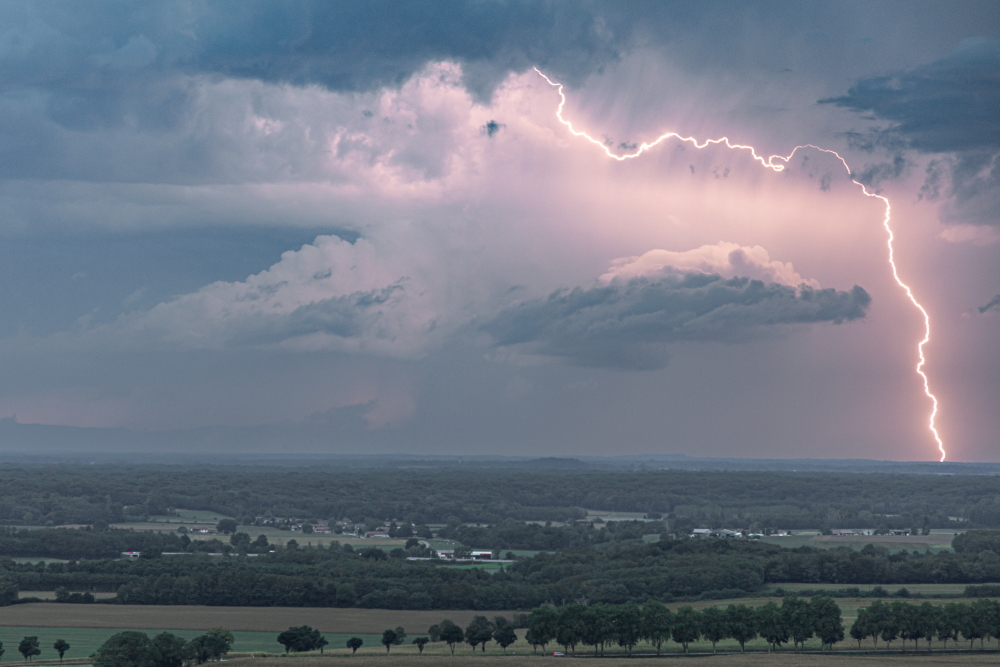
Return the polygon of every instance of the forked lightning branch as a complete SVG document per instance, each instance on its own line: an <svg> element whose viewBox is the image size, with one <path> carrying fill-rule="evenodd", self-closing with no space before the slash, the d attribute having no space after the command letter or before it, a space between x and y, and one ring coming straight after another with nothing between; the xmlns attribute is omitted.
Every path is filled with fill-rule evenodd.
<svg viewBox="0 0 1000 667"><path fill-rule="evenodd" d="M880 199L886 208L883 224L887 234L888 259L894 280L905 292L908 299L921 314L924 322L924 334L917 346L918 361L915 370L922 380L924 392L931 402L928 426L940 453L940 462L947 458L944 443L937 429L938 400L930 388L929 379L924 369L926 362L924 347L930 340L930 317L926 309L916 298L911 288L900 278L895 261L894 236L891 226L891 208L889 200L885 196L869 191L865 185L853 178L853 174L846 160L836 151L809 144L796 146L787 156L773 155L767 158L757 154L753 146L732 143L728 137L699 141L693 137L686 136L670 131L662 134L652 141L642 143L630 153L617 154L605 143L574 127L572 123L563 117L566 98L563 85L553 81L536 67L536 72L558 91L560 100L556 113L559 122L565 126L572 135L582 138L599 148L609 158L620 161L636 158L670 139L688 143L699 149L712 145L724 145L728 148L749 151L755 161L764 167L777 172L783 171L794 155L801 149L812 149L835 156L843 165L853 183L859 187L865 196Z"/></svg>

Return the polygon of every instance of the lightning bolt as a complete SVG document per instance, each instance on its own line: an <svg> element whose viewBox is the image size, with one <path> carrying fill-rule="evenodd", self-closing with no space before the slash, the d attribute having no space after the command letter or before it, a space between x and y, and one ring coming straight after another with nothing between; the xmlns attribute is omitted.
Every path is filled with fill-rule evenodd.
<svg viewBox="0 0 1000 667"><path fill-rule="evenodd" d="M757 153L753 146L733 143L726 137L701 141L672 131L664 133L651 142L643 142L633 152L617 155L605 143L574 127L572 123L563 117L563 111L567 100L563 85L553 81L536 67L535 71L551 86L557 89L560 99L555 115L573 136L582 138L600 148L608 158L620 161L636 158L671 138L688 143L699 149L712 145L724 145L731 149L749 151L753 159L762 166L780 173L799 150L809 148L835 156L841 162L852 182L859 187L865 196L881 200L886 208L883 224L887 234L888 259L895 281L905 292L908 299L924 318L924 334L917 346L918 361L915 370L922 380L924 392L932 404L928 425L939 450L941 463L947 458L943 440L935 426L940 403L930 388L930 381L924 369L926 362L924 347L930 341L931 325L929 313L916 298L911 288L900 278L895 260L894 235L891 226L891 206L888 197L869 191L864 184L853 178L853 173L845 159L836 151L809 144L796 146L787 156L772 155L766 159Z"/></svg>

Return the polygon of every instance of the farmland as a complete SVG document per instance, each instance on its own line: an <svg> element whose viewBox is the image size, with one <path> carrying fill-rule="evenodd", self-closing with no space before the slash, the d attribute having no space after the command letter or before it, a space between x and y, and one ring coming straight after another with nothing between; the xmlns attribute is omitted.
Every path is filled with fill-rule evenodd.
<svg viewBox="0 0 1000 667"><path fill-rule="evenodd" d="M403 626L410 638L419 636L430 626L447 617L464 628L477 612L446 610L423 611L304 608L233 608L178 606L67 605L52 603L31 603L0 609L0 641L7 643L28 634L37 634L42 640L43 649L58 638L66 639L73 646L92 650L111 634L122 629L138 629L153 633L166 629L188 639L212 627L224 627L234 631L237 640L233 652L277 652L281 650L275 639L277 633L292 626L307 625L320 629L330 642L327 653L346 653L344 642L348 636L361 636L366 642L359 655L385 653L378 640L383 629ZM860 608L871 604L871 599L839 599L846 631L853 623ZM693 602L691 606L698 610L711 606L724 607L735 602L757 607L771 600L781 603L779 598L760 598ZM521 638L507 652L524 655L533 649L523 640L524 629L516 631ZM424 653L444 655L451 652L444 643L427 645ZM733 640L724 640L717 645L720 651L736 651L740 646ZM766 651L767 645L762 639L747 642L747 650ZM392 649L394 654L416 653L417 648L407 643ZM692 651L711 651L711 644L706 641L692 643ZM856 642L849 640L837 644L839 649L857 648ZM820 649L819 640L814 638L805 643L807 649ZM639 643L636 652L652 652L654 647ZM676 654L681 649L670 642L664 650ZM501 649L491 642L487 654L501 653ZM607 652L620 652L621 648L608 646ZM683 604L668 605L674 612ZM867 640L861 646L871 649L871 643ZM499 612L509 618L512 612ZM580 646L580 653L590 650ZM935 605L945 601L930 601Z"/></svg>
<svg viewBox="0 0 1000 667"><path fill-rule="evenodd" d="M901 549L917 549L921 550L949 548L953 537L953 532L941 535L911 536L874 535L870 536L858 535L845 536L825 535L818 535L812 538L811 545L825 547L848 546L859 549L868 544L888 547L890 551Z"/></svg>
<svg viewBox="0 0 1000 667"><path fill-rule="evenodd" d="M51 603L28 603L0 608L0 627L15 627L150 628L204 631L212 627L223 627L235 631L260 632L279 632L291 626L308 625L332 633L380 633L386 628L399 626L416 631L423 630L446 617L463 626L469 623L477 611L433 611L284 607L277 608L237 607L127 605L82 605ZM490 612L490 614L509 614L513 612Z"/></svg>
<svg viewBox="0 0 1000 667"><path fill-rule="evenodd" d="M0 627L0 640L8 650L4 656L9 658L16 656L16 646L22 637L30 635L37 636L42 650L41 659L52 659L58 657L51 646L58 638L66 641L71 645L64 657L71 659L89 656L111 635L126 629L144 631L151 636L163 631L162 629L125 627L119 628L26 627ZM274 653L284 653L284 648L276 642L277 632L252 632L234 631L233 653L269 652ZM331 646L343 647L347 638L353 635L326 634ZM204 633L204 630L180 630L172 629L169 631L187 640ZM379 635L357 634L368 644L378 645Z"/></svg>
<svg viewBox="0 0 1000 667"><path fill-rule="evenodd" d="M965 531L959 530L937 530L926 536L858 535L848 536L822 535L816 530L802 530L783 536L768 536L761 539L762 542L789 548L808 546L827 549L841 547L847 547L860 550L867 544L884 547L891 552L897 552L901 550L930 550L934 552L951 550L951 541L955 535Z"/></svg>
<svg viewBox="0 0 1000 667"><path fill-rule="evenodd" d="M893 594L901 588L905 588L911 595L918 595L934 597L940 596L959 597L965 593L966 584L932 584L885 585L881 587ZM786 592L795 592L803 590L817 591L822 590L841 590L849 586L844 584L816 583L783 583L773 588L780 588ZM858 587L863 591L870 591L877 587L874 583Z"/></svg>
<svg viewBox="0 0 1000 667"><path fill-rule="evenodd" d="M704 657L677 657L643 660L642 665L664 665L672 667L706 666L737 667L876 667L886 664L887 655L824 655L766 654L722 655L712 657L707 663ZM926 667L976 666L997 663L996 655L984 654L921 654L909 653L897 663ZM472 665L479 667L534 667L547 658L539 656L522 655L512 656L473 656L457 654L446 663L455 666ZM433 664L426 658L405 654L364 655L360 653L352 659L351 665L390 667L409 667L413 665ZM289 664L273 659L235 659L228 663L230 667L276 667ZM310 657L297 658L293 664L297 667L326 667L339 664L334 658ZM631 667L636 664L631 658L604 658L600 662L601 667Z"/></svg>

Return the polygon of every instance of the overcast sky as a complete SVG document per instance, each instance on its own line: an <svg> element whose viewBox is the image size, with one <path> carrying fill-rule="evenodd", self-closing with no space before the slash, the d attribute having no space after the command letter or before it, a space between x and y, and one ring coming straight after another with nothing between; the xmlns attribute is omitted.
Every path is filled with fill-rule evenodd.
<svg viewBox="0 0 1000 667"><path fill-rule="evenodd" d="M557 121L558 94L533 68L566 85L564 117L621 155L667 131L752 145L765 157L808 143L840 151L857 179L891 200L898 270L932 318L926 370L940 404L939 427L951 460L1000 460L1000 13L996 2L677 3L521 2L30 2L0 4L0 415L21 423L176 432L180 448L187 428L233 427L258 451L536 455L683 454L700 456L937 459L927 422L930 406L914 368L924 322L890 272L882 201L864 195L835 156L801 149L781 174L762 167L747 151L666 141L638 158L619 163Z"/></svg>

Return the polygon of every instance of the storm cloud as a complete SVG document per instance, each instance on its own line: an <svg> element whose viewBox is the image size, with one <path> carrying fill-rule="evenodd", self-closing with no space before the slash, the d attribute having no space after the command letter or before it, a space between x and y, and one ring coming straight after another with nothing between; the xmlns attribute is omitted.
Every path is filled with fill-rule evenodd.
<svg viewBox="0 0 1000 667"><path fill-rule="evenodd" d="M860 113L868 113L889 124L862 137L854 137L852 144L857 148L897 150L903 147L923 153L948 155L929 164L923 195L932 200L944 195L951 199L942 209L942 222L969 225L1000 225L1000 41L977 38L965 40L950 56L920 67L858 81L845 95L821 100ZM897 153L894 165L872 167L875 171L861 177L899 177L903 160Z"/></svg>
<svg viewBox="0 0 1000 667"><path fill-rule="evenodd" d="M1000 293L991 299L988 303L978 309L981 314L986 312L990 310L996 310L1000 311Z"/></svg>
<svg viewBox="0 0 1000 667"><path fill-rule="evenodd" d="M493 336L496 346L529 345L534 353L567 358L577 365L651 371L667 364L667 343L683 341L710 341L734 343L759 337L782 325L823 322L841 323L864 317L872 299L859 285L846 292L833 289L796 288L747 278L724 279L720 276L694 273L682 277L666 276L658 279L640 278L593 287L558 290L547 297L526 301L506 309L481 328Z"/></svg>

